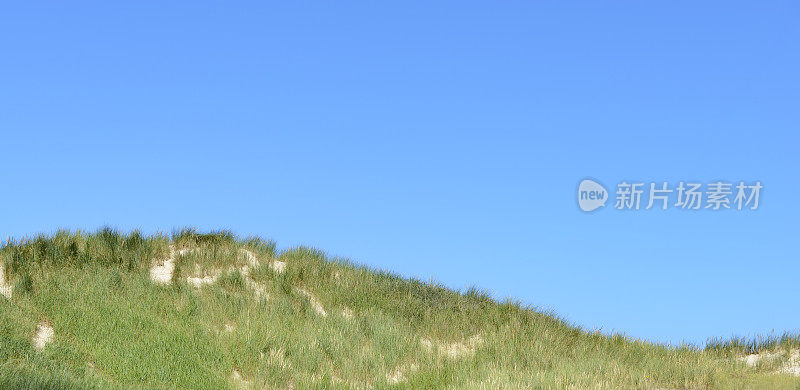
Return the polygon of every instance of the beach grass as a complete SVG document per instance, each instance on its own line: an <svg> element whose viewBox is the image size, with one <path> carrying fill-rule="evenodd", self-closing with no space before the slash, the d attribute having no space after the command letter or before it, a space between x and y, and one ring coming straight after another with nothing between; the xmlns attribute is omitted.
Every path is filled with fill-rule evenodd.
<svg viewBox="0 0 800 390"><path fill-rule="evenodd" d="M513 300L498 300L475 287L458 292L433 282L405 278L383 270L375 270L306 246L278 250L274 242L256 237L240 238L226 230L204 233L191 229L151 235L104 228L94 232L67 231L8 241L0 251L5 283L14 290L10 299L0 295L0 388L121 388L379 389L384 388L415 389L800 389L800 379L783 371L791 353L800 346L796 335L747 339L710 340L705 346L668 346L580 328L552 314ZM169 283L153 282L151 268L173 260ZM775 357L750 367L740 359L747 354L771 352ZM33 340L43 325L53 330L53 337L40 349ZM206 278L200 285L189 284L189 278Z"/></svg>

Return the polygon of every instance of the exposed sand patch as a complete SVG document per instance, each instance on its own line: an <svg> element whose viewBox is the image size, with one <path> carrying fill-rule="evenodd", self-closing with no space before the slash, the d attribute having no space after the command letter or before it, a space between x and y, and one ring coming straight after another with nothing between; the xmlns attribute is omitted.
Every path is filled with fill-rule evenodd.
<svg viewBox="0 0 800 390"><path fill-rule="evenodd" d="M245 379L239 371L238 369L234 369L234 370L231 376L232 381L233 381L237 388L244 389L249 389L253 387L251 382Z"/></svg>
<svg viewBox="0 0 800 390"><path fill-rule="evenodd" d="M185 255L185 254L193 252L199 250L199 248L185 248L180 250L179 249L178 254L181 256Z"/></svg>
<svg viewBox="0 0 800 390"><path fill-rule="evenodd" d="M0 263L0 295L4 296L11 301L13 290L12 286L10 284L6 283L4 270L4 266Z"/></svg>
<svg viewBox="0 0 800 390"><path fill-rule="evenodd" d="M421 341L422 347L427 351L432 352L436 351L440 354L454 359L474 355L476 349L483 344L484 341L481 335L474 335L467 340L459 342L447 343L432 340L424 337Z"/></svg>
<svg viewBox="0 0 800 390"><path fill-rule="evenodd" d="M176 257L199 250L201 248L186 248L176 251L170 246L170 257L161 263L153 265L150 270L150 277L155 283L162 284L170 284L175 268ZM247 287L253 290L255 295L259 299L268 299L269 295L266 291L266 287L254 281L249 278L251 270L259 265L260 263L256 254L249 250L240 248L239 252L243 254L247 260L247 264L239 268L231 267L230 271L239 270ZM198 288L215 283L222 274L222 270L217 269L208 274L201 276L187 276L186 283L194 287ZM270 265L274 268L280 268L279 272L283 272L286 263L277 261ZM199 265L195 264L196 274L200 273Z"/></svg>
<svg viewBox="0 0 800 390"><path fill-rule="evenodd" d="M255 267L259 265L259 262L256 255L252 251L245 249L240 249L241 252L245 254L251 267ZM278 260L274 260L270 265L270 266L275 272L280 273L284 272L286 267L286 263Z"/></svg>
<svg viewBox="0 0 800 390"><path fill-rule="evenodd" d="M32 340L33 345L35 349L39 350L43 350L47 344L52 342L54 337L54 332L53 328L49 325L45 323L41 323L37 325L36 332Z"/></svg>
<svg viewBox="0 0 800 390"><path fill-rule="evenodd" d="M249 276L251 267L255 267L259 265L258 259L254 253L248 250L240 249L240 252L245 254L247 258L248 264L241 267L239 270L242 276L246 283L250 282L248 278Z"/></svg>
<svg viewBox="0 0 800 390"><path fill-rule="evenodd" d="M759 354L751 354L740 358L737 360L743 361L747 366L754 367L762 362L768 364L774 360L781 358L785 352L764 352ZM787 359L776 372L779 373L789 374L795 376L800 376L800 350L792 350Z"/></svg>
<svg viewBox="0 0 800 390"><path fill-rule="evenodd" d="M150 272L150 276L152 281L158 284L170 284L171 282L173 273L175 268L174 249L170 246L170 254L169 258L164 260L161 264L156 264L151 267ZM180 255L181 254L185 253L186 249L179 251Z"/></svg>
<svg viewBox="0 0 800 390"><path fill-rule="evenodd" d="M738 358L739 361L743 361L747 366L754 367L762 360L771 360L778 356L774 354L767 352L759 354L752 354L742 357Z"/></svg>
<svg viewBox="0 0 800 390"><path fill-rule="evenodd" d="M151 268L150 273L151 278L155 283L162 284L170 284L175 267L175 259L169 258L160 265L156 265Z"/></svg>
<svg viewBox="0 0 800 390"><path fill-rule="evenodd" d="M240 268L239 269L247 288L252 289L257 299L269 300L269 295L266 291L266 286L254 281L249 278L251 268L254 268L260 265L260 263L256 255L251 251L244 249L240 249L240 252L244 253L248 260L248 264Z"/></svg>
<svg viewBox="0 0 800 390"><path fill-rule="evenodd" d="M246 257L250 266L253 267L258 266L259 262L256 255L251 251L244 249L240 249L240 252L245 254Z"/></svg>
<svg viewBox="0 0 800 390"><path fill-rule="evenodd" d="M266 301L270 300L269 299L269 293L267 293L266 288L264 285L254 281L250 281L248 285L252 288L255 295L257 299L262 299Z"/></svg>
<svg viewBox="0 0 800 390"><path fill-rule="evenodd" d="M800 376L800 350L792 350L788 360L784 364L781 368L780 372L790 374L796 376Z"/></svg>
<svg viewBox="0 0 800 390"><path fill-rule="evenodd" d="M286 266L286 262L276 260L271 263L271 267L275 272L279 273L283 273L285 270Z"/></svg>
<svg viewBox="0 0 800 390"><path fill-rule="evenodd" d="M213 284L222 275L222 270L216 269L211 271L211 273L203 276L188 276L186 279L188 284L196 288L200 288L204 285ZM248 277L250 273L250 268L258 265L258 260L254 253L244 249L240 249L240 253L243 253L247 257L248 265L239 268L231 267L229 271L239 270L246 282L249 281ZM188 253L198 250L200 248L193 248L191 249L187 248L179 251L178 254L182 256ZM199 264L195 264L195 273L200 274Z"/></svg>
<svg viewBox="0 0 800 390"><path fill-rule="evenodd" d="M221 274L221 270L214 270L211 274L203 277L187 277L187 283L191 285L196 288L199 288L207 284L213 284L218 279Z"/></svg>
<svg viewBox="0 0 800 390"><path fill-rule="evenodd" d="M204 277L187 277L187 283L191 285L196 288L199 288L207 284L213 284L217 280L219 275L208 275Z"/></svg>
<svg viewBox="0 0 800 390"><path fill-rule="evenodd" d="M301 288L296 288L296 291L308 297L310 303L314 308L317 313L323 317L327 317L327 313L324 308L321 304L316 298L313 294L306 290Z"/></svg>
<svg viewBox="0 0 800 390"><path fill-rule="evenodd" d="M199 248L186 248L176 251L172 245L170 247L170 256L158 265L158 263L153 265L150 270L150 276L152 281L158 284L171 284L173 274L175 269L176 255L181 256L194 251L199 250ZM198 282L200 286L205 283L205 278L198 278L200 279L190 281L187 279L190 284L194 285Z"/></svg>

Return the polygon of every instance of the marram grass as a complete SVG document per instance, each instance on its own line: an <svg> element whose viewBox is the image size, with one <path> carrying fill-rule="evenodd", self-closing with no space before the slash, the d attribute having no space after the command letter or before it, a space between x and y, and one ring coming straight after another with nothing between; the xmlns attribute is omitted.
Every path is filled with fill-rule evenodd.
<svg viewBox="0 0 800 390"><path fill-rule="evenodd" d="M0 261L5 271L4 283L14 289L10 300L0 294L0 388L41 389L239 388L404 389L627 389L800 389L800 380L780 371L789 353L800 345L794 335L756 340L712 340L703 351L687 346L669 347L624 337L583 330L556 317L512 301L498 302L485 292L473 288L462 292L368 268L303 247L277 251L274 242L254 237L242 239L227 231L200 233L189 228L167 235L144 236L138 232L124 233L105 228L93 233L63 231L9 242L0 250ZM149 269L169 258L175 260L170 284L153 283ZM744 354L774 351L778 357L750 368L739 359ZM36 348L33 341L40 326L52 327L54 337L42 348ZM190 276L207 281L197 286L186 282Z"/></svg>

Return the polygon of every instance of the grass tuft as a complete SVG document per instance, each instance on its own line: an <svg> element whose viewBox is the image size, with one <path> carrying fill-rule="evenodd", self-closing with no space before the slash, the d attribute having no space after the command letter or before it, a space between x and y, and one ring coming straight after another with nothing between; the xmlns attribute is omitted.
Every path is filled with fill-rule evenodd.
<svg viewBox="0 0 800 390"><path fill-rule="evenodd" d="M14 286L13 290L15 295L21 296L30 295L33 291L33 277L27 272L21 275L21 276Z"/></svg>

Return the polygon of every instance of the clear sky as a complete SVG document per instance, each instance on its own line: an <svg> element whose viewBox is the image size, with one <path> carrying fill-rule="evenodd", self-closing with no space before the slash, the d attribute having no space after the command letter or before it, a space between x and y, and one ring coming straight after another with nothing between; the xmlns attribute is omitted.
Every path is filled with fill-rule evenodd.
<svg viewBox="0 0 800 390"><path fill-rule="evenodd" d="M17 237L64 228L93 230L103 225L151 232L187 226L269 236L283 248L302 244L407 276L434 278L453 288L476 286L550 310L579 325L661 342L704 342L708 337L791 331L800 329L799 195L800 53L800 6L795 2L536 2L275 2L76 2L9 2L0 7L0 168L0 236ZM588 214L577 208L577 185L590 176L613 190L620 181L761 181L764 186L758 211L615 210L612 204Z"/></svg>

